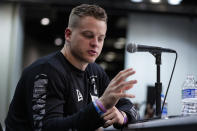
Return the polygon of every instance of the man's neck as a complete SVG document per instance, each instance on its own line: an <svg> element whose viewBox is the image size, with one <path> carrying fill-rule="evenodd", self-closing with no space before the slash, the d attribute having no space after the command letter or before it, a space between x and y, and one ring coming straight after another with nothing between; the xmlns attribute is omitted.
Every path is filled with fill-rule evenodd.
<svg viewBox="0 0 197 131"><path fill-rule="evenodd" d="M86 68L88 64L86 63L81 62L73 56L68 47L67 48L65 44L61 51L65 58L75 67L80 70L84 71Z"/></svg>

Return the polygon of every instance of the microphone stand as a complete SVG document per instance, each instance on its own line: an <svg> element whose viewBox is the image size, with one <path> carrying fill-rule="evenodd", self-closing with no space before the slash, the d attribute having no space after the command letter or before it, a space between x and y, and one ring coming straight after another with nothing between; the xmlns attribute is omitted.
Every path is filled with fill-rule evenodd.
<svg viewBox="0 0 197 131"><path fill-rule="evenodd" d="M156 93L155 91L156 97L156 116L160 118L161 118L161 93L162 83L160 81L160 72L161 58L161 52L154 51L156 52L152 51L154 52L150 52L154 57L155 55L156 60L157 72L157 80L155 84L155 89Z"/></svg>

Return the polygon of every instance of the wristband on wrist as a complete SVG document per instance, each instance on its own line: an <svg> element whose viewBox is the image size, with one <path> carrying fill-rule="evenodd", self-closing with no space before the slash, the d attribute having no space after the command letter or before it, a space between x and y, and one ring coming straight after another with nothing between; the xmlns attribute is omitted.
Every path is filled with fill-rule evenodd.
<svg viewBox="0 0 197 131"><path fill-rule="evenodd" d="M120 112L122 115L124 119L123 125L127 124L128 120L127 115L124 113L122 112L124 111L120 111Z"/></svg>
<svg viewBox="0 0 197 131"><path fill-rule="evenodd" d="M95 101L94 100L93 104L97 112L100 116L103 114L104 114L104 112L100 110Z"/></svg>
<svg viewBox="0 0 197 131"><path fill-rule="evenodd" d="M105 112L103 113L107 112L107 110L99 100L98 99L95 101L96 103L100 109L101 110L103 111L101 112Z"/></svg>
<svg viewBox="0 0 197 131"><path fill-rule="evenodd" d="M127 116L125 116L124 119L124 125L127 124L128 118L127 120Z"/></svg>

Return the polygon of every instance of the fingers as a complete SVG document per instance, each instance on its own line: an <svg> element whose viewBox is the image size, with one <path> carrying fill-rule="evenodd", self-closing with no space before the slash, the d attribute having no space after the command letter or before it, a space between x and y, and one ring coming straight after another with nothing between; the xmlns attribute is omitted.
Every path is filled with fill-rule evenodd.
<svg viewBox="0 0 197 131"><path fill-rule="evenodd" d="M131 68L127 69L126 69L122 71L121 71L116 75L112 81L114 81L114 84L118 84L122 81L125 81L125 79L134 74L135 74L135 71Z"/></svg>
<svg viewBox="0 0 197 131"><path fill-rule="evenodd" d="M115 119L110 120L106 121L103 127L106 128L114 124L115 123Z"/></svg>
<svg viewBox="0 0 197 131"><path fill-rule="evenodd" d="M118 97L121 98L127 98L125 97L130 98L135 98L135 95L131 94L122 93L118 94Z"/></svg>
<svg viewBox="0 0 197 131"><path fill-rule="evenodd" d="M106 122L105 123L103 127L105 128L112 125L112 124L116 123L118 118L116 117L115 113L111 113L109 114L103 118Z"/></svg>
<svg viewBox="0 0 197 131"><path fill-rule="evenodd" d="M127 69L126 69L122 71L120 71L112 81L111 86L114 86L113 90L114 89L116 91L124 90L128 90L128 89L132 88L133 84L136 84L137 82L136 80L132 80L127 82L125 81L126 79L127 78L132 75L135 74L135 71L131 68Z"/></svg>
<svg viewBox="0 0 197 131"><path fill-rule="evenodd" d="M112 108L110 109L105 113L102 115L104 116L102 116L105 121L112 119L114 116L114 109Z"/></svg>
<svg viewBox="0 0 197 131"><path fill-rule="evenodd" d="M128 81L125 81L120 83L113 88L115 91L122 91L125 92L123 91L128 90L132 88L135 83L136 85L137 81L138 80L132 80Z"/></svg>
<svg viewBox="0 0 197 131"><path fill-rule="evenodd" d="M113 108L110 109L108 109L107 112L106 112L100 117L104 117L102 118L105 120L108 120L104 118L105 117L112 113L113 112Z"/></svg>
<svg viewBox="0 0 197 131"><path fill-rule="evenodd" d="M114 116L113 111L114 111L112 107L111 109L110 109L105 113L104 113L103 117L102 115L104 122L105 120L105 123L103 127L105 128L112 125L115 121L113 119ZM114 122L113 123L113 121L114 121Z"/></svg>
<svg viewBox="0 0 197 131"><path fill-rule="evenodd" d="M124 118L120 112L116 107L114 107L112 108L105 113L103 117L104 121L106 121L103 127L105 127L105 128L112 125L112 124L117 123L122 124L124 122Z"/></svg>
<svg viewBox="0 0 197 131"><path fill-rule="evenodd" d="M116 80L122 73L127 72L130 70L132 70L132 68L128 68L128 69L123 70L118 73L113 79L114 80Z"/></svg>
<svg viewBox="0 0 197 131"><path fill-rule="evenodd" d="M111 81L103 94L99 99L99 100L103 105L106 109L109 109L113 107L117 103L120 98L125 97L134 98L135 96L130 94L126 94L125 91L130 89L134 86L133 85L137 83L137 80L133 80L127 81L126 80L129 76L135 73L135 72L131 67L130 69L126 69L118 73L112 81Z"/></svg>
<svg viewBox="0 0 197 131"><path fill-rule="evenodd" d="M126 78L136 73L135 72L132 68L130 68L119 72L117 76L116 78L115 76L115 81L117 81L117 83L118 83L125 80Z"/></svg>

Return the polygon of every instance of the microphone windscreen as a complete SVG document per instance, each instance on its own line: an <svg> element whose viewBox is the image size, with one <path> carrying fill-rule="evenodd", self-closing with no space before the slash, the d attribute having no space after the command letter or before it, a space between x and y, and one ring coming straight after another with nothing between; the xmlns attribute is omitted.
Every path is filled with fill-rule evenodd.
<svg viewBox="0 0 197 131"><path fill-rule="evenodd" d="M137 51L137 45L135 44L130 43L132 44L128 44L126 48L128 52L133 53Z"/></svg>

